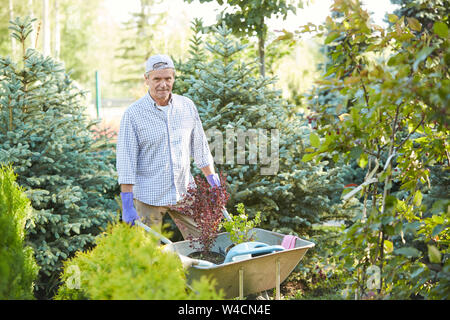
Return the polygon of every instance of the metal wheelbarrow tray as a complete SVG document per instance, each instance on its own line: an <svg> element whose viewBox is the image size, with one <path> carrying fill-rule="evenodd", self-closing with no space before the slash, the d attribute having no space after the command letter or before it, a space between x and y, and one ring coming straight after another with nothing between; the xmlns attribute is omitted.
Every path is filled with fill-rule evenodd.
<svg viewBox="0 0 450 320"><path fill-rule="evenodd" d="M204 276L215 279L216 283L216 290L222 289L227 299L246 296L273 288L276 288L276 298L280 299L280 285L289 275L301 260L309 248L315 247L314 243L298 238L297 237L294 248L252 257L246 260L232 262L208 266L209 267L192 265L187 271L187 275L188 285ZM268 231L263 229L255 228L252 231L254 240L263 242L269 245L281 245L283 239L285 235L275 232ZM193 252L198 251L189 245L194 241L183 241L170 243L165 245L163 250L167 251L171 251L181 255L187 256ZM211 251L217 252L225 254L225 249L232 244L227 232L218 235ZM197 244L194 247L199 248Z"/></svg>

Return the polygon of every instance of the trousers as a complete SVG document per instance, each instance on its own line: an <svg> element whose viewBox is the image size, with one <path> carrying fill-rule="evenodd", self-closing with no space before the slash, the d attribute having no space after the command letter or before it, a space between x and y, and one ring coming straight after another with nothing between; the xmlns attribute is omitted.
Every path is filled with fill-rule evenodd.
<svg viewBox="0 0 450 320"><path fill-rule="evenodd" d="M194 220L190 217L186 215L180 213L165 206L153 206L142 202L136 199L134 199L135 208L142 222L150 227L157 229L156 231L161 232L163 218L166 213L170 216L180 231L184 239L186 239L190 236L193 238L197 238L201 235L197 225Z"/></svg>

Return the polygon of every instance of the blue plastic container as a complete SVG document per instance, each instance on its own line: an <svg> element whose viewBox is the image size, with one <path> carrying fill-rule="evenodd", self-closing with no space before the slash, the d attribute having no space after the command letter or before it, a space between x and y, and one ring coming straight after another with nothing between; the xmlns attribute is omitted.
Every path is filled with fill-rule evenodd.
<svg viewBox="0 0 450 320"><path fill-rule="evenodd" d="M239 244L233 247L227 254L225 258L224 263L238 261L246 259L250 259L252 257L256 256L285 250L285 248L280 245L269 245L265 243L261 242L251 241L253 242L247 242Z"/></svg>

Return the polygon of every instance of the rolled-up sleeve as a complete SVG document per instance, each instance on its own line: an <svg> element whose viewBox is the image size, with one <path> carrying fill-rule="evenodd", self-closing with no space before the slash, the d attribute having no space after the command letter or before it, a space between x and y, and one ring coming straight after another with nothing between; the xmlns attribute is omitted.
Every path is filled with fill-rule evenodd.
<svg viewBox="0 0 450 320"><path fill-rule="evenodd" d="M207 138L204 131L197 109L193 103L191 103L194 119L194 128L192 132L190 146L191 156L194 160L194 162L198 168L203 168L209 165L213 165L213 158L210 151Z"/></svg>
<svg viewBox="0 0 450 320"><path fill-rule="evenodd" d="M138 151L138 142L137 135L132 122L131 115L129 112L125 112L121 120L117 143L116 150L116 167L118 175L118 184L136 184L136 174Z"/></svg>

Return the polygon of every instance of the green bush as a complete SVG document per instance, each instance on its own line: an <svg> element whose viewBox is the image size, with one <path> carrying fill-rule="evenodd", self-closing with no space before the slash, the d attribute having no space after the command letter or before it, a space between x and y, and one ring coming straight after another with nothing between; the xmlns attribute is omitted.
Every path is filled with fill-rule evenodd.
<svg viewBox="0 0 450 320"><path fill-rule="evenodd" d="M324 30L324 43L336 47L330 53L332 59L317 91L313 92L311 105L316 132L311 134L310 139L318 141L304 159L322 160L325 156L333 158L335 162L356 163L366 172L361 192L352 195L363 205L361 209L341 232L340 247L335 253L339 267L346 275L346 297L354 299L439 299L448 300L450 277L449 240L448 157L450 149L448 144L449 126L447 113L450 95L450 75L446 66L450 56L447 17L424 19L423 6L409 2L407 16L388 15L391 26L385 29L372 24L360 1L337 1L333 3L332 14L325 24L316 28ZM441 14L441 4L429 4L435 18ZM351 195L347 193L343 201Z"/></svg>
<svg viewBox="0 0 450 320"><path fill-rule="evenodd" d="M24 239L25 235L24 229L26 220L30 218L31 212L30 202L21 188L16 183L16 177L11 166L1 166L0 169L0 300L7 299L34 299L33 292L34 280L37 278L38 268L33 256L33 251L31 247L25 245Z"/></svg>
<svg viewBox="0 0 450 320"><path fill-rule="evenodd" d="M116 300L145 300L222 299L221 293L216 293L213 289L213 284L205 279L193 283L191 292L186 290L186 280L180 259L173 252L163 252L157 244L157 240L140 228L132 227L122 222L109 226L106 232L97 238L96 247L90 251L77 253L75 257L64 262L64 271L61 277L63 283L54 299L60 300L69 299Z"/></svg>

